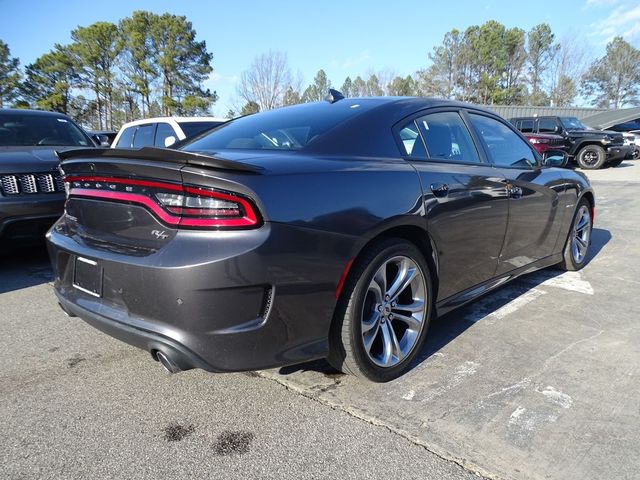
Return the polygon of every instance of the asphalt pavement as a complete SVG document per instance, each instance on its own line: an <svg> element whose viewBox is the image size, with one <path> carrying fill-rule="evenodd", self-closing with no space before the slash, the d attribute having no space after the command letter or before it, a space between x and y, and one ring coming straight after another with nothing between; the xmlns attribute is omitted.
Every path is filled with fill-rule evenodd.
<svg viewBox="0 0 640 480"><path fill-rule="evenodd" d="M638 478L640 438L640 299L640 226L640 162L624 162L620 167L590 173L598 203L591 260L581 273L565 273L551 269L531 274L432 324L428 343L413 369L406 376L385 385L367 383L335 372L324 361L250 374L210 374L196 370L169 376L144 352L119 342L60 312L51 290L51 273L43 247L0 256L0 469L0 478L365 478L478 479L477 471L488 478L531 479Z"/></svg>

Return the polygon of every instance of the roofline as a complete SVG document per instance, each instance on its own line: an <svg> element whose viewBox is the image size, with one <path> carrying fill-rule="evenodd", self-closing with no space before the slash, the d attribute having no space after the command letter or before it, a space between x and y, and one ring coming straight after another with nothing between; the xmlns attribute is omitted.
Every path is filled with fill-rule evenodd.
<svg viewBox="0 0 640 480"><path fill-rule="evenodd" d="M225 122L229 120L225 118L215 117L181 117L171 116L169 117L155 117L140 119L125 123L121 127L121 129L125 127L134 126L151 123L158 122L162 122L171 123L172 121L179 122L191 122L208 121Z"/></svg>
<svg viewBox="0 0 640 480"><path fill-rule="evenodd" d="M50 111L46 110L32 109L8 108L0 108L0 113L7 113L11 114L13 113L17 114L22 113L42 115L56 116L70 118L68 115L60 112Z"/></svg>

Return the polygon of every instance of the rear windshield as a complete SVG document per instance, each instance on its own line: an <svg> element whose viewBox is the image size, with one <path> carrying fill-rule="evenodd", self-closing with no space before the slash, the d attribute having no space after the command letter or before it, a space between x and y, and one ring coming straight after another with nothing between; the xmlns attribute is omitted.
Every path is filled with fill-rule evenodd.
<svg viewBox="0 0 640 480"><path fill-rule="evenodd" d="M196 122L178 122L179 125L187 138L195 136L204 131L215 127L225 122L217 121L198 121Z"/></svg>
<svg viewBox="0 0 640 480"><path fill-rule="evenodd" d="M236 119L225 124L219 128L187 142L180 148L189 151L202 151L224 149L254 149L295 151L303 148L315 139L349 118L354 117L369 107L362 106L352 102L340 101L333 104L322 102L305 104L268 111Z"/></svg>
<svg viewBox="0 0 640 480"><path fill-rule="evenodd" d="M0 114L0 146L93 146L88 138L77 126L67 119L48 115L18 114Z"/></svg>

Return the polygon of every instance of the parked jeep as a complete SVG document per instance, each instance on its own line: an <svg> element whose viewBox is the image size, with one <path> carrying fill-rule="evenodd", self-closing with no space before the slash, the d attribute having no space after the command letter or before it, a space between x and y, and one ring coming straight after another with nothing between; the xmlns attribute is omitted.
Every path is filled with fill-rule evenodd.
<svg viewBox="0 0 640 480"><path fill-rule="evenodd" d="M622 133L611 131L600 131L590 129L574 117L541 116L539 117L519 117L510 119L511 123L524 134L534 133L539 134L551 134L560 135L563 139L565 148L571 160L576 161L580 168L591 170L601 168L605 166L618 166L631 152L630 146L624 144L624 139Z"/></svg>

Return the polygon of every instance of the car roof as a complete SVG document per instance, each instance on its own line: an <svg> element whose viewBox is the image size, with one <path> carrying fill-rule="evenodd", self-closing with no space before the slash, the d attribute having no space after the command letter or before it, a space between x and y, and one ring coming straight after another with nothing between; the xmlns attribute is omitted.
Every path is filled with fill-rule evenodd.
<svg viewBox="0 0 640 480"><path fill-rule="evenodd" d="M320 135L317 140L310 142L303 150L311 154L326 155L324 154L387 156L398 155L398 149L390 128L402 121L415 115L426 114L426 109L441 108L468 109L491 116L501 118L493 112L478 106L461 102L428 97L349 97L331 103L323 101L284 107L288 109L305 109L309 115L321 114L334 106L339 109L361 107L361 113L339 123L324 134Z"/></svg>
<svg viewBox="0 0 640 480"><path fill-rule="evenodd" d="M40 110L26 109L0 108L0 114L5 115L23 115L44 116L48 116L60 118L69 118L68 116L59 112L55 112Z"/></svg>

